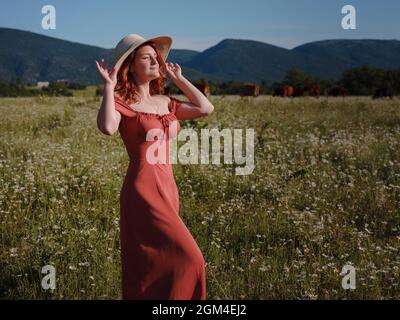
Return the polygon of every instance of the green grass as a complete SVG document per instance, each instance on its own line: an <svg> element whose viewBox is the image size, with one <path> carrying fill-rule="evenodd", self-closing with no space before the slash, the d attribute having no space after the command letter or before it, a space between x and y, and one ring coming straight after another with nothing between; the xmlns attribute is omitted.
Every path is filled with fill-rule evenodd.
<svg viewBox="0 0 400 320"><path fill-rule="evenodd" d="M202 251L206 261L207 285L207 299L400 299L400 104L398 99L374 101L369 98L300 98L295 100L267 97L245 98L227 97L210 97L216 109L210 116L193 121L181 121L181 126L193 125L198 128L255 128L255 168L251 176L232 175L234 165L174 165L174 172L180 194L181 215ZM128 163L126 151L118 133L111 137L103 135L96 127L96 118L101 99L83 95L70 98L1 98L0 105L2 114L0 132L1 222L0 273L0 298L5 299L120 299L119 214L119 193ZM356 267L356 290L342 290L340 271L347 262ZM41 288L41 268L48 264L56 268L56 289L51 293Z"/></svg>

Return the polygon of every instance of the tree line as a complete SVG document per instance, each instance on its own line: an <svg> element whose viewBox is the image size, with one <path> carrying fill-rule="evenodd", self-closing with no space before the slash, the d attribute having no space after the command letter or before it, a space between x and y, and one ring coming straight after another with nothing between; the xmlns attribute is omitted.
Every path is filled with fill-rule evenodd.
<svg viewBox="0 0 400 320"><path fill-rule="evenodd" d="M388 69L376 68L365 66L358 67L346 70L338 80L326 80L311 76L298 69L292 69L288 71L283 81L281 82L275 82L271 87L271 92L276 88L288 85L295 87L302 85L308 86L313 85L319 85L321 89L321 94L326 94L336 87L341 87L345 88L349 95L369 96L374 94L379 88L386 88L395 94L400 94L400 69Z"/></svg>
<svg viewBox="0 0 400 320"><path fill-rule="evenodd" d="M0 82L0 97L16 97L43 96L73 96L73 90L81 89L85 89L86 85L70 82L72 83L56 82L49 82L49 86L38 87L31 84L26 85L18 81L14 83Z"/></svg>
<svg viewBox="0 0 400 320"><path fill-rule="evenodd" d="M305 86L318 85L322 95L327 95L333 88L340 87L345 88L349 95L372 95L381 88L385 88L394 94L400 94L400 69L389 69L375 68L367 66L362 66L346 70L338 80L328 80L310 75L299 69L292 69L288 70L283 80L269 85L267 80L262 80L259 84L259 94L273 94L278 89L286 85L294 87ZM15 83L0 82L0 97L32 96L42 95L51 96L73 96L73 90L80 89L85 89L86 85L76 83L50 82L48 86L39 88L31 85L24 85L18 81ZM206 83L212 95L227 95L232 94L236 95L241 93L243 88L243 82L233 80L224 82L220 81L207 81L202 79L200 83ZM171 86L169 93L181 93L178 88ZM96 89L96 96L103 95L101 86Z"/></svg>
<svg viewBox="0 0 400 320"><path fill-rule="evenodd" d="M346 94L364 96L373 95L378 90L382 88L386 88L394 94L400 94L400 69L384 69L365 66L347 69L338 80L323 79L305 73L303 70L295 68L288 70L282 81L274 82L269 85L267 80L263 80L259 83L253 82L259 86L259 94L273 94L285 86L290 86L294 88L305 87L311 87L317 85L322 95L328 95L337 88L341 88L346 91ZM227 82L211 81L206 82L212 95L219 95L240 94L243 89L244 83L239 81L232 80ZM179 89L174 87L171 93L181 93ZM203 79L200 83L205 81Z"/></svg>

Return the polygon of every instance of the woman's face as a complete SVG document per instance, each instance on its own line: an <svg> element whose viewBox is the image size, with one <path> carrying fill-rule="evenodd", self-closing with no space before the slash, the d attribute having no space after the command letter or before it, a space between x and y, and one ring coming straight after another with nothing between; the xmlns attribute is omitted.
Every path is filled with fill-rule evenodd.
<svg viewBox="0 0 400 320"><path fill-rule="evenodd" d="M134 72L135 79L139 78L143 81L149 81L160 77L160 67L159 63L157 59L157 53L152 46L148 45L144 45L137 50L134 60L130 66L130 70Z"/></svg>

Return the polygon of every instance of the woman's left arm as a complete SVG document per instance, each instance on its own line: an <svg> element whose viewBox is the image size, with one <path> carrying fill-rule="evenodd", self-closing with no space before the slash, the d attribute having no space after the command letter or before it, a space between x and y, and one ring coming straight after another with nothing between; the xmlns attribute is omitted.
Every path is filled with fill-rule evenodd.
<svg viewBox="0 0 400 320"><path fill-rule="evenodd" d="M167 72L170 78L174 83L183 93L189 100L191 102L182 102L179 107L177 111L177 117L183 120L190 119L205 116L213 112L214 107L204 94L182 75L180 66L176 62L174 66L172 63L167 63Z"/></svg>

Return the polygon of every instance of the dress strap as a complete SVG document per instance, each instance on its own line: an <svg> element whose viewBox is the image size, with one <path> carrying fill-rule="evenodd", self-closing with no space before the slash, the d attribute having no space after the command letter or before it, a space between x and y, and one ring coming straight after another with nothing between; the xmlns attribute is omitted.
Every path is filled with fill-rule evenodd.
<svg viewBox="0 0 400 320"><path fill-rule="evenodd" d="M131 117L135 116L137 113L131 108L126 103L126 102L114 95L115 106L116 110L120 112L121 114L126 116Z"/></svg>
<svg viewBox="0 0 400 320"><path fill-rule="evenodd" d="M175 115L176 111L178 110L180 106L183 101L180 100L176 98L172 97L170 97L171 101L169 108L170 108L170 112Z"/></svg>

